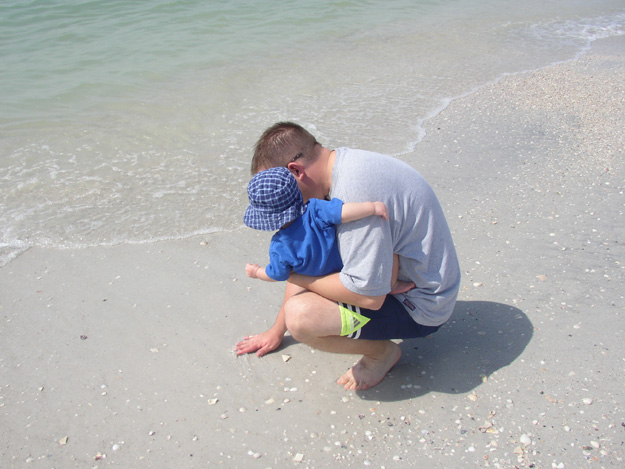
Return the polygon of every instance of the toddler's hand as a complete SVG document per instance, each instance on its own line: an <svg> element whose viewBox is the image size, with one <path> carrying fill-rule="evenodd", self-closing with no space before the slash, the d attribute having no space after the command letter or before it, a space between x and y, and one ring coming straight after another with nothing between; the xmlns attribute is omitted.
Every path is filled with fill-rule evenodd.
<svg viewBox="0 0 625 469"><path fill-rule="evenodd" d="M253 264L249 263L246 266L246 275L251 278L257 278L257 273L260 268L261 267L257 264Z"/></svg>
<svg viewBox="0 0 625 469"><path fill-rule="evenodd" d="M374 206L374 215L380 216L386 220L389 220L389 217L387 209L384 203L379 201L375 201L377 202L373 202Z"/></svg>

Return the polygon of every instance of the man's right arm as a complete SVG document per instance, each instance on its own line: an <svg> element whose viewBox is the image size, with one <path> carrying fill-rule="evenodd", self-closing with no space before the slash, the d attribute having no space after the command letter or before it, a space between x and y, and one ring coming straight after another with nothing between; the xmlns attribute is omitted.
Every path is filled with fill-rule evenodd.
<svg viewBox="0 0 625 469"><path fill-rule="evenodd" d="M278 348L282 341L287 330L285 318L284 306L291 297L302 291L300 287L288 281L286 285L283 301L274 323L270 328L263 333L244 337L244 339L237 343L235 347L235 352L239 355L256 352L256 355L260 357Z"/></svg>
<svg viewBox="0 0 625 469"><path fill-rule="evenodd" d="M375 310L380 309L387 295L373 296L368 296L355 293L347 289L340 280L339 273L335 273L320 277L313 277L292 273L289 279L289 282L333 301L341 302L368 309Z"/></svg>

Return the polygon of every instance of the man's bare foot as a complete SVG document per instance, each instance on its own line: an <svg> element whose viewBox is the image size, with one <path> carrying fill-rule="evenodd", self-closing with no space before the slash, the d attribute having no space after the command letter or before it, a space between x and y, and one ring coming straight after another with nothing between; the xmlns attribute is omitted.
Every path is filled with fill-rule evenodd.
<svg viewBox="0 0 625 469"><path fill-rule="evenodd" d="M347 390L366 390L380 383L401 357L401 351L400 346L388 340L388 346L381 356L374 358L365 356L345 374L337 380L338 384L343 386Z"/></svg>

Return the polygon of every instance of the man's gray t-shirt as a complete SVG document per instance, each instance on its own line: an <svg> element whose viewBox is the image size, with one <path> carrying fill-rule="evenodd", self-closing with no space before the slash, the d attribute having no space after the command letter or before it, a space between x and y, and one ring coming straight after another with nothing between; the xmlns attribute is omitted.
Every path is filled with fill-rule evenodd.
<svg viewBox="0 0 625 469"><path fill-rule="evenodd" d="M348 290L362 295L377 296L389 293L392 273L392 256L396 252L400 258L399 280L413 281L417 287L405 294L395 295L417 323L428 326L437 326L445 322L452 314L460 283L460 271L454 244L440 204L431 187L415 169L399 160L386 155L338 147L332 174L331 198L339 198L345 202L383 201L388 209L390 222L378 217L370 217L337 226L339 249L344 266L340 274L341 281Z"/></svg>

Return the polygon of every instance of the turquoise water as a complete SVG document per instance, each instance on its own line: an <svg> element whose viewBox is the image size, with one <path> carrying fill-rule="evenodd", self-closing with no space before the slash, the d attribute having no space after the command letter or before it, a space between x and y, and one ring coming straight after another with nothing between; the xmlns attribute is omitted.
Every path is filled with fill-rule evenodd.
<svg viewBox="0 0 625 469"><path fill-rule="evenodd" d="M504 0L330 1L305 2L291 1L42 1L1 2L0 8L0 265L32 246L78 247L182 238L240 226L249 174L250 148L263 129L277 120L290 119L306 125L328 146L348 145L400 155L414 149L423 135L423 122L443 109L449 102L503 76L575 58L597 38L625 34L625 7L622 0L515 2Z"/></svg>
<svg viewBox="0 0 625 469"><path fill-rule="evenodd" d="M332 43L367 36L360 31L397 24L405 15L425 13L432 8L431 1L397 2L386 9L387 2L322 1L318 2L284 1L104 1L73 1L65 2L36 1L21 2L0 6L2 39L3 74L0 89L6 102L1 116L3 124L43 116L62 118L76 107L83 110L115 96L128 99L132 96L150 97L149 89L204 71L215 72L255 60L275 60L282 56L317 48L309 42Z"/></svg>

